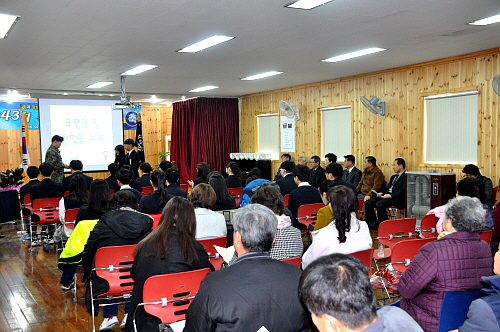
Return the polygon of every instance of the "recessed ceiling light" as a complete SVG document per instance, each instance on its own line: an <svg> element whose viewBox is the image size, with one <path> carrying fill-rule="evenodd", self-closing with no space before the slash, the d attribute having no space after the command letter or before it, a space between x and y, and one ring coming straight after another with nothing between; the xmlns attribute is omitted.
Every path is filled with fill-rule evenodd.
<svg viewBox="0 0 500 332"><path fill-rule="evenodd" d="M186 47L182 49L177 51L178 52L183 52L194 53L210 47L235 38L236 37L222 36L216 35L211 37L210 37L201 41Z"/></svg>
<svg viewBox="0 0 500 332"><path fill-rule="evenodd" d="M345 54L337 56L322 60L322 61L327 62L336 62L345 60L366 55L383 51L387 50L383 48L367 48L369 49L365 49Z"/></svg>
<svg viewBox="0 0 500 332"><path fill-rule="evenodd" d="M290 8L301 9L305 9L307 10L312 9L325 4L326 3L333 1L334 0L299 0L285 5L284 7Z"/></svg>
<svg viewBox="0 0 500 332"><path fill-rule="evenodd" d="M109 85L113 83L114 82L110 82L100 81L102 82L97 82L86 87L87 88L94 89L98 89Z"/></svg>
<svg viewBox="0 0 500 332"><path fill-rule="evenodd" d="M215 89L220 87L217 86L206 86L202 87L190 90L189 92L199 92Z"/></svg>
<svg viewBox="0 0 500 332"><path fill-rule="evenodd" d="M155 65L140 65L123 73L120 75L136 75L146 71L158 67Z"/></svg>
<svg viewBox="0 0 500 332"><path fill-rule="evenodd" d="M15 15L4 14L0 14L0 38L6 38L10 30L20 17Z"/></svg>
<svg viewBox="0 0 500 332"><path fill-rule="evenodd" d="M241 80L254 80L259 79L276 75L281 74L284 72L273 71L269 71L271 72L267 72L250 76L242 78Z"/></svg>
<svg viewBox="0 0 500 332"><path fill-rule="evenodd" d="M496 15L482 19L476 21L471 23L468 24L470 25L476 25L483 26L500 22L500 14L499 14L497 15Z"/></svg>
<svg viewBox="0 0 500 332"><path fill-rule="evenodd" d="M65 94L65 96L69 94L67 93L63 93L64 96Z"/></svg>
<svg viewBox="0 0 500 332"><path fill-rule="evenodd" d="M116 95L113 94L109 94L110 97L114 97Z"/></svg>

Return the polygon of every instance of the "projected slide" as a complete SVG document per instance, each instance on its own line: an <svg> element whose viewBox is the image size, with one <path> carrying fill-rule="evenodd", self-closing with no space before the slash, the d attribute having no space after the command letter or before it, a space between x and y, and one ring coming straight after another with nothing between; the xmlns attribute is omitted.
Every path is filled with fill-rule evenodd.
<svg viewBox="0 0 500 332"><path fill-rule="evenodd" d="M56 134L64 137L64 141L60 148L61 155L64 163L66 164L75 159L81 160L84 166L84 171L92 171L107 170L107 165L115 160L114 147L123 142L121 110L112 110L111 105L117 101L68 100L57 100L39 99L40 111L40 123L42 150L42 160L45 160L45 152L51 143L51 137Z"/></svg>

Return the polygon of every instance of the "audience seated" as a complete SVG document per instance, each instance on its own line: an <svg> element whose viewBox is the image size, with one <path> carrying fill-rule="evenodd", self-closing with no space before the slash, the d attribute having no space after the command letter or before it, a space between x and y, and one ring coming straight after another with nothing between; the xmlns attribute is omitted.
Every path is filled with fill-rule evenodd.
<svg viewBox="0 0 500 332"><path fill-rule="evenodd" d="M83 205L87 204L89 196L86 181L80 174L75 174L72 178L69 185L69 191L70 193L66 196L62 197L59 203L59 217L61 221L64 221L64 217L66 210L78 208L78 209Z"/></svg>
<svg viewBox="0 0 500 332"><path fill-rule="evenodd" d="M177 182L179 181L179 177L180 175L178 170L173 168L168 168L165 172L166 189L167 189L168 194L175 196L178 196L186 198L187 196L187 192L177 186Z"/></svg>
<svg viewBox="0 0 500 332"><path fill-rule="evenodd" d="M35 166L29 166L26 171L27 175L29 178L29 182L25 183L20 189L19 194L20 192L20 203L24 205L24 196L28 194L30 194L31 188L34 185L40 182L38 179L40 172L39 168Z"/></svg>
<svg viewBox="0 0 500 332"><path fill-rule="evenodd" d="M134 252L134 261L131 274L134 280L134 287L130 305L130 313L135 312L137 305L143 301L142 293L145 281L151 276L183 272L205 268L214 269L203 246L195 240L196 222L193 206L186 198L174 197L166 205L160 220L159 226L138 244ZM139 307L135 314L136 323L138 331L158 331L158 326L161 322L160 319L145 312L144 307ZM133 315L130 315L125 326L125 332L134 332L133 321Z"/></svg>
<svg viewBox="0 0 500 332"><path fill-rule="evenodd" d="M173 166L172 162L171 162L167 160L164 160L160 162L159 166L162 171L166 172L168 168L173 168Z"/></svg>
<svg viewBox="0 0 500 332"><path fill-rule="evenodd" d="M115 192L116 192L121 189L117 182L116 178L116 174L117 172L120 168L119 164L115 163L112 163L108 165L108 171L109 177L104 180L108 183L109 190L110 189L111 189Z"/></svg>
<svg viewBox="0 0 500 332"><path fill-rule="evenodd" d="M72 174L64 178L62 182L64 189L64 191L68 191L70 186L70 182L75 175L80 175L84 178L86 185L87 191L90 187L91 182L92 184L93 178L84 174L83 173L83 163L79 160L72 160L69 165L71 170Z"/></svg>
<svg viewBox="0 0 500 332"><path fill-rule="evenodd" d="M376 311L376 299L370 283L367 269L360 260L352 256L336 253L318 258L307 267L302 274L299 286L299 291L303 302L311 313L312 320L320 332L333 332L338 331L353 332L357 331L372 332L378 331L383 332L423 332L422 328L405 312L396 306L387 306Z"/></svg>
<svg viewBox="0 0 500 332"><path fill-rule="evenodd" d="M291 191L298 187L294 180L293 170L295 166L295 163L291 161L285 161L280 165L280 169L279 171L282 177L281 179L275 182L279 185L282 196L284 196L291 193Z"/></svg>
<svg viewBox="0 0 500 332"><path fill-rule="evenodd" d="M229 176L225 179L227 187L228 188L233 188L242 187L242 181L240 177L241 173L241 171L237 163L233 161L232 161L227 164L226 168L226 172Z"/></svg>
<svg viewBox="0 0 500 332"><path fill-rule="evenodd" d="M337 185L344 185L352 189L355 194L357 193L356 191L356 187L351 183L343 180L342 178L343 174L343 170L341 165L336 163L331 163L326 166L325 173L325 175L327 180L331 180Z"/></svg>
<svg viewBox="0 0 500 332"><path fill-rule="evenodd" d="M216 171L209 172L208 180L210 185L215 192L216 196L216 201L211 209L214 211L229 210L236 209L236 204L234 199L231 195L227 188L226 182L224 178L220 173Z"/></svg>
<svg viewBox="0 0 500 332"><path fill-rule="evenodd" d="M299 156L297 159L297 165L306 165L307 167L308 162L308 158L305 156Z"/></svg>
<svg viewBox="0 0 500 332"><path fill-rule="evenodd" d="M130 184L133 179L133 173L131 169L125 165L116 173L116 176L117 182L120 187L120 191L123 190L127 190L133 193L136 198L137 202L139 202L142 197L142 193L135 189L130 186Z"/></svg>
<svg viewBox="0 0 500 332"><path fill-rule="evenodd" d="M373 190L378 193L382 190L384 186L385 178L384 174L376 164L376 158L372 156L368 156L365 160L364 166L364 170L362 173L361 179L357 186L356 190L358 194L358 199L362 199L365 201L376 195L371 191Z"/></svg>
<svg viewBox="0 0 500 332"><path fill-rule="evenodd" d="M192 180L188 180L187 182L190 187L193 188L197 185L201 183L208 183L208 174L210 171L210 165L205 162L201 162L197 164L196 169L197 173L197 177L194 181Z"/></svg>
<svg viewBox="0 0 500 332"><path fill-rule="evenodd" d="M234 265L208 274L201 284L199 291L187 312L184 331L257 331L263 326L269 331L291 332L304 331L308 326L308 321L298 293L298 284L301 273L300 269L291 264L271 259L268 253L275 237L278 222L274 213L268 208L259 204L251 204L238 210L235 214L233 221L234 229L234 245L239 257Z"/></svg>
<svg viewBox="0 0 500 332"><path fill-rule="evenodd" d="M281 155L281 159L282 163L286 161L291 161L291 155L287 153L285 153ZM283 177L282 173L281 172L281 168L280 168L274 178L274 182L276 182L282 179Z"/></svg>
<svg viewBox="0 0 500 332"><path fill-rule="evenodd" d="M358 220L356 216L357 210L357 201L356 196L352 189L346 186L339 185L330 189L327 194L328 201L335 218L329 225L319 230L312 233L312 243L303 256L302 265L305 269L308 265L319 257L333 253L341 253L348 254L372 248L372 239L366 222Z"/></svg>
<svg viewBox="0 0 500 332"><path fill-rule="evenodd" d="M134 186L137 190L141 189L142 191L142 187L148 186L152 185L150 183L152 168L150 164L146 162L144 162L140 164L139 168L142 172L142 176L136 179L135 182L135 186Z"/></svg>
<svg viewBox="0 0 500 332"><path fill-rule="evenodd" d="M165 206L170 199L175 196L168 194L165 185L164 172L160 170L155 170L150 177L150 184L153 188L154 192L146 196L141 197L139 205L139 211L143 213L150 214L161 214Z"/></svg>
<svg viewBox="0 0 500 332"><path fill-rule="evenodd" d="M212 187L209 184L201 183L194 187L191 193L191 202L195 208L196 222L196 239L199 240L223 237L227 236L227 231L225 219L222 214L213 212L210 208L216 203L216 194Z"/></svg>
<svg viewBox="0 0 500 332"><path fill-rule="evenodd" d="M351 183L356 187L357 187L360 181L362 176L362 172L357 168L353 165L355 165L355 157L352 155L346 155L344 160L344 169L342 179L347 182Z"/></svg>
<svg viewBox="0 0 500 332"><path fill-rule="evenodd" d="M291 192L289 199L289 205L288 207L292 214L293 218L293 225L299 229L304 229L307 227L296 220L297 216L298 208L302 205L307 204L322 203L321 196L317 188L314 187L309 184L309 180L310 170L304 165L296 165L293 171L294 180L298 187Z"/></svg>
<svg viewBox="0 0 500 332"><path fill-rule="evenodd" d="M484 204L486 204L491 210L494 204L493 199L496 199L492 195L493 184L491 179L482 175L479 170L477 166L472 164L468 164L463 168L463 172L465 176L477 179L481 181L484 185L484 195L482 200Z"/></svg>
<svg viewBox="0 0 500 332"><path fill-rule="evenodd" d="M88 201L85 205L81 206L76 217L75 223L75 227L80 221L85 220L89 220L100 219L101 216L109 210L109 201L110 197L108 184L105 180L97 179L92 182L90 186L90 191Z"/></svg>
<svg viewBox="0 0 500 332"><path fill-rule="evenodd" d="M253 188L262 184L270 180L265 179L261 179L262 173L261 169L256 168L252 168L248 173L248 177L245 184L242 197L240 201L240 206L243 207L249 204L250 204L251 197L254 193Z"/></svg>
<svg viewBox="0 0 500 332"><path fill-rule="evenodd" d="M492 259L489 247L480 237L477 232L484 229L485 221L485 211L479 199L464 196L460 196L451 200L446 204L443 228L448 233L444 237L423 246L415 257L413 262L400 279L398 290L402 297L401 308L408 312L422 327L426 331L437 331L440 309L445 292L452 291L466 291L479 289L481 277L491 275L492 265Z"/></svg>
<svg viewBox="0 0 500 332"><path fill-rule="evenodd" d="M325 171L320 165L320 163L321 159L316 155L311 157L309 162L311 170L309 184L315 188L317 189L321 183L325 180Z"/></svg>
<svg viewBox="0 0 500 332"><path fill-rule="evenodd" d="M148 235L151 230L153 220L151 216L137 212L137 200L130 190L120 190L111 197L110 202L110 211L104 214L99 220L90 234L84 249L82 258L85 275L83 280L87 280L90 276L95 255L98 249L102 247L112 246L129 245L136 244ZM120 323L117 317L118 309L116 305L103 306L103 315L104 319L100 327L100 331L107 330ZM91 314L91 306L90 299L91 295L94 297L107 291L109 287L107 282L97 277L93 278L94 294L88 294L86 295L87 304L87 311ZM128 311L128 303L125 307L125 317L121 323L121 327L125 326L126 319ZM101 301L108 304L113 304L115 301L106 299ZM118 175L122 169L116 174ZM88 287L86 291L90 291Z"/></svg>
<svg viewBox="0 0 500 332"><path fill-rule="evenodd" d="M325 165L333 164L337 162L337 156L335 154L331 153L327 153L325 156Z"/></svg>
<svg viewBox="0 0 500 332"><path fill-rule="evenodd" d="M334 217L328 201L327 192L334 187L338 185L331 180L325 180L319 187L319 189L323 203L326 205L319 209L317 213L317 219L314 227L314 231L316 231L324 227L325 227L333 221Z"/></svg>

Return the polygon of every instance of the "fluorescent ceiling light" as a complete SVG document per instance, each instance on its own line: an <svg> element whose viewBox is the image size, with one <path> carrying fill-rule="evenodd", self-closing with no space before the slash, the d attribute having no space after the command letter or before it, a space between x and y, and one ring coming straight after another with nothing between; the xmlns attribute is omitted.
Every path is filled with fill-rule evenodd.
<svg viewBox="0 0 500 332"><path fill-rule="evenodd" d="M201 41L186 47L182 49L177 51L178 52L183 52L194 53L210 47L235 38L236 37L232 37L215 35L215 36L210 37Z"/></svg>
<svg viewBox="0 0 500 332"><path fill-rule="evenodd" d="M333 1L331 0L299 0L285 5L285 7L290 8L301 9L305 9L309 10L322 5L326 3Z"/></svg>
<svg viewBox="0 0 500 332"><path fill-rule="evenodd" d="M336 62L345 60L357 57L366 55L383 51L387 50L383 48L369 48L367 49L361 50L341 55L322 60L322 61L327 62Z"/></svg>
<svg viewBox="0 0 500 332"><path fill-rule="evenodd" d="M102 81L101 82L97 82L86 87L86 88L93 89L98 89L109 85L113 83L114 82L110 82Z"/></svg>
<svg viewBox="0 0 500 332"><path fill-rule="evenodd" d="M136 75L146 71L158 67L155 65L140 65L123 73L120 75Z"/></svg>
<svg viewBox="0 0 500 332"><path fill-rule="evenodd" d="M468 24L470 25L476 25L483 26L500 22L500 14L499 14L497 15L496 15L479 20L478 20L474 22Z"/></svg>
<svg viewBox="0 0 500 332"><path fill-rule="evenodd" d="M199 92L215 89L220 87L217 86L206 86L202 87L190 90L189 92Z"/></svg>
<svg viewBox="0 0 500 332"><path fill-rule="evenodd" d="M269 71L271 72L267 72L250 76L240 79L243 80L254 80L259 79L276 75L281 74L284 72L273 71Z"/></svg>
<svg viewBox="0 0 500 332"><path fill-rule="evenodd" d="M8 33L12 27L17 21L19 17L19 16L12 15L6 14L0 14L0 38L6 38L8 34Z"/></svg>

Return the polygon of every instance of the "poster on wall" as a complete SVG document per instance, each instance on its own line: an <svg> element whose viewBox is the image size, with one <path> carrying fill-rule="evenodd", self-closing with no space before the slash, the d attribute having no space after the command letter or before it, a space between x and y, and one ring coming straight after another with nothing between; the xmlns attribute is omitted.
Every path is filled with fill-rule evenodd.
<svg viewBox="0 0 500 332"><path fill-rule="evenodd" d="M4 102L0 102L0 130L20 130L21 126L21 112L27 112L28 126L28 130L39 130L39 116L38 103L15 102L11 103Z"/></svg>
<svg viewBox="0 0 500 332"><path fill-rule="evenodd" d="M137 128L137 124L139 119L138 114L141 113L142 115L142 105L134 105L134 109L124 109L123 112L123 130L136 130Z"/></svg>
<svg viewBox="0 0 500 332"><path fill-rule="evenodd" d="M285 116L280 116L281 124L280 126L281 130L281 152L295 152L295 131L294 118L289 118Z"/></svg>

